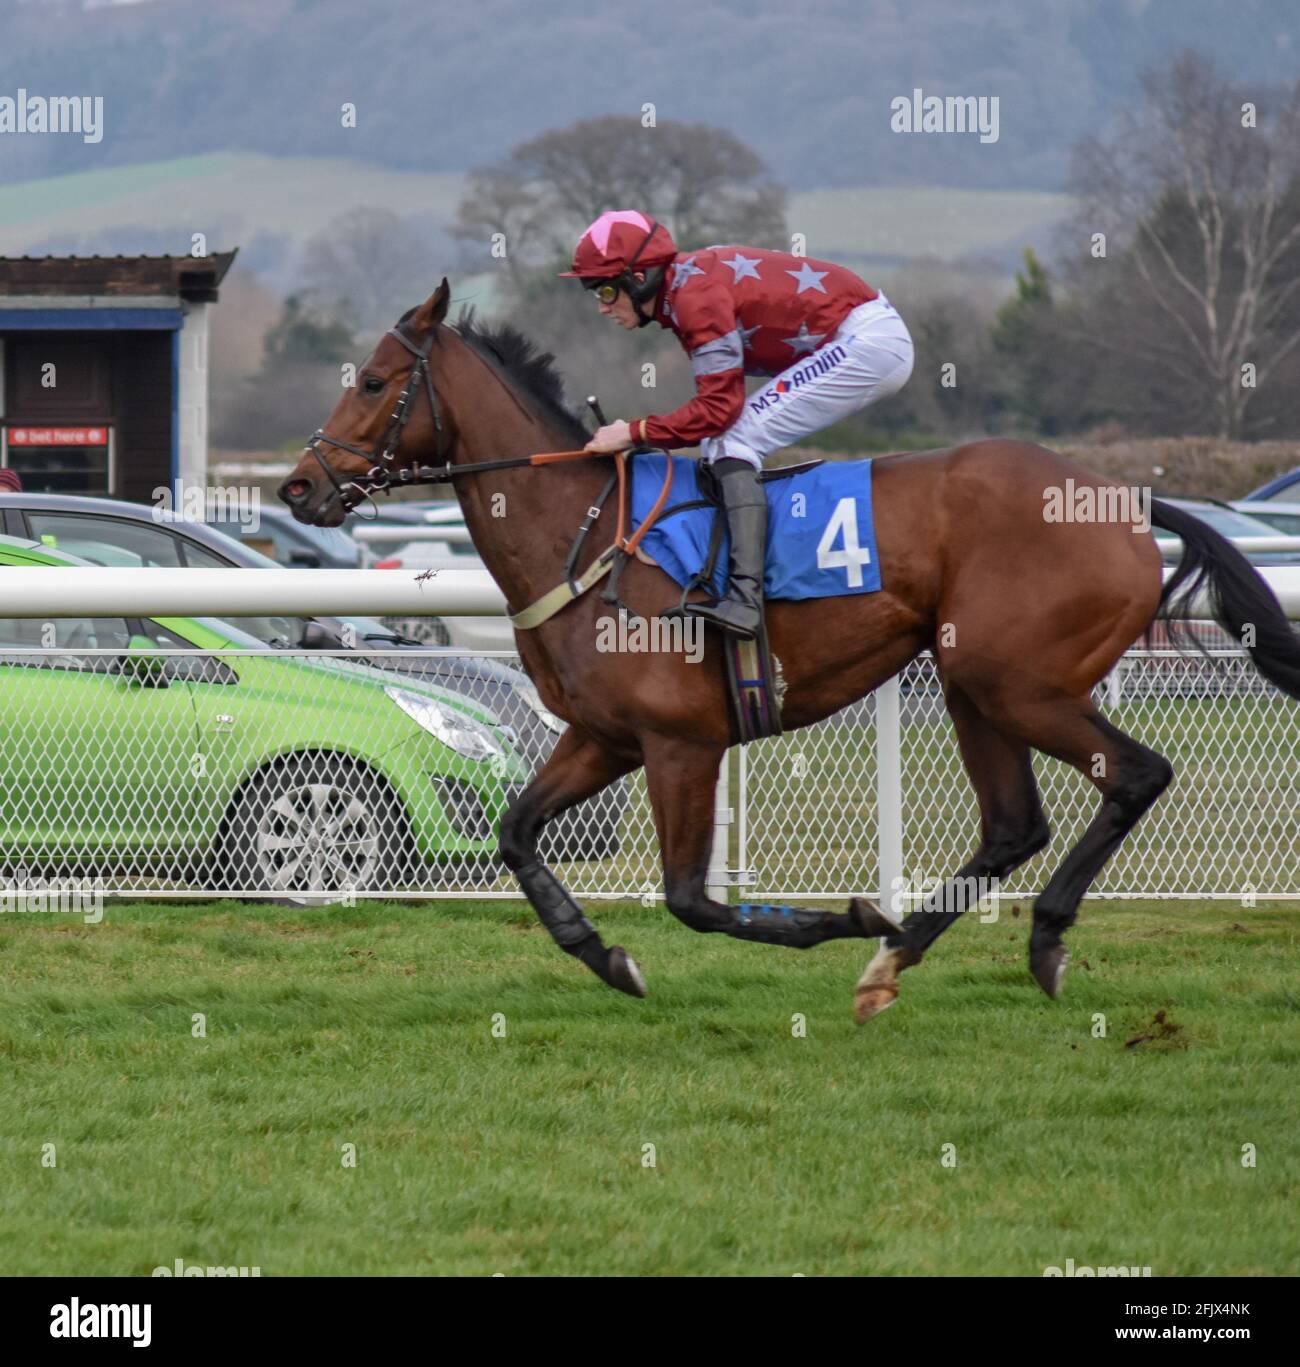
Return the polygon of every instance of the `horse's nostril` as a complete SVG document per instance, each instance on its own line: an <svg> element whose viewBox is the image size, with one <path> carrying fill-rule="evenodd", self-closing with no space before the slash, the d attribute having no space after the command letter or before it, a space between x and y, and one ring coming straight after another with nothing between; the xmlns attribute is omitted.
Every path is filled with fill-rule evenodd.
<svg viewBox="0 0 1300 1367"><path fill-rule="evenodd" d="M297 502L305 498L311 488L308 481L301 479L286 481L280 488L279 493L282 499L287 502Z"/></svg>

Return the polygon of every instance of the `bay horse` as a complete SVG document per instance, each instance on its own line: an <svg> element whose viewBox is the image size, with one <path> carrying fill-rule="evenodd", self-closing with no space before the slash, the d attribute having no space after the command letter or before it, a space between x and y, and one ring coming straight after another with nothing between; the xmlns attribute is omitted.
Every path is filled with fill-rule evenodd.
<svg viewBox="0 0 1300 1367"><path fill-rule="evenodd" d="M500 853L554 940L612 986L637 997L647 990L638 966L620 946L607 947L568 891L538 859L538 838L548 820L643 766L661 852L666 906L691 929L798 949L849 936L883 940L856 987L853 1012L860 1023L896 1001L899 978L964 911L981 880L1000 880L1046 846L1050 837L1030 760L1035 749L1078 768L1100 791L1099 810L1035 901L1029 948L1031 974L1051 998L1059 993L1068 957L1063 938L1090 883L1173 777L1170 762L1112 725L1093 703L1093 688L1158 617L1175 623L1204 584L1218 621L1246 646L1259 672L1290 696L1300 699L1300 644L1266 583L1230 543L1183 510L1152 499L1150 522L1183 538L1182 562L1162 588L1162 556L1140 513L1101 520L1048 520L1044 506L1067 488L1101 498L1116 487L1049 449L1020 440L984 439L948 448L877 457L870 463L882 583L878 593L767 604L769 640L785 671L784 727L807 727L871 692L927 649L933 652L963 762L979 802L980 842L969 860L898 925L860 897L843 913L807 908L724 905L706 895L716 774L738 730L727 704L721 643L711 639L698 664L680 655L597 651L598 628L615 610L590 591L533 629L516 631L519 655L547 707L569 723L553 753L501 820ZM336 527L362 499L405 478L452 478L475 546L514 613L564 581L570 544L610 475L611 456L538 466L529 455L585 445L587 430L567 408L551 361L508 325L483 329L470 314L447 324L450 289L446 280L381 339L277 493L301 522ZM676 604L681 589L658 566L631 559L620 583L621 599L638 615L653 618ZM571 572L578 574L612 543L607 516Z"/></svg>

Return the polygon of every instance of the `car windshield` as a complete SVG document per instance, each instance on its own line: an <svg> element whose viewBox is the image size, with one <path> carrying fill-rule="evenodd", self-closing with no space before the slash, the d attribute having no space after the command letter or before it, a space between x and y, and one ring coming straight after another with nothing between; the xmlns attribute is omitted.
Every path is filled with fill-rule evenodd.
<svg viewBox="0 0 1300 1367"><path fill-rule="evenodd" d="M350 535L338 528L324 528L296 522L265 509L259 513L256 525L215 517L208 521L207 525L253 550L273 552L271 562L288 566L295 551L314 554L322 565L357 563L358 549Z"/></svg>
<svg viewBox="0 0 1300 1367"><path fill-rule="evenodd" d="M198 523L205 529L219 537L220 541L234 543L230 552L223 545L217 548L207 547L219 554L223 552L235 563L242 565L248 564L252 568L282 568L278 562L255 547L241 541L237 535L232 535L222 526L209 523ZM238 524L228 524L237 528Z"/></svg>
<svg viewBox="0 0 1300 1367"><path fill-rule="evenodd" d="M262 643L274 645L296 645L301 641L308 619L281 617L236 619ZM207 530L223 540L233 542L231 558L243 567L275 569L284 568L280 563L248 543L240 541L212 523L201 523ZM401 636L374 618L346 617L336 619L342 624L352 626L357 641L401 641ZM218 549L208 546L209 551Z"/></svg>
<svg viewBox="0 0 1300 1367"><path fill-rule="evenodd" d="M1270 510L1261 520L1267 522L1270 527L1284 534L1294 534L1300 531L1300 509L1296 510L1280 507L1275 510Z"/></svg>
<svg viewBox="0 0 1300 1367"><path fill-rule="evenodd" d="M270 649L269 644L231 620L208 617L196 617L190 619L209 631L226 638L232 647L240 649L255 649L262 651Z"/></svg>
<svg viewBox="0 0 1300 1367"><path fill-rule="evenodd" d="M1259 501L1268 502L1293 502L1300 501L1300 479L1293 479L1264 497Z"/></svg>
<svg viewBox="0 0 1300 1367"><path fill-rule="evenodd" d="M359 617L341 616L337 620L345 626L354 628L356 641L368 641L372 643L385 641L396 642L406 639L400 634L376 619Z"/></svg>

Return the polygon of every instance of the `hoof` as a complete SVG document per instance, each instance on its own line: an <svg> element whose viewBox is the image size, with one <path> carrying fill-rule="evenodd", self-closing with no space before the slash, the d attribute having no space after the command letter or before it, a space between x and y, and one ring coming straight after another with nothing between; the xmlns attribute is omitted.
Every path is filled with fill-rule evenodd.
<svg viewBox="0 0 1300 1367"><path fill-rule="evenodd" d="M849 902L848 913L864 938L879 938L900 932L902 927L880 908L878 904L864 898L854 897Z"/></svg>
<svg viewBox="0 0 1300 1367"><path fill-rule="evenodd" d="M1064 945L1058 943L1031 958L1030 966L1032 975L1046 994L1054 1001L1058 997L1070 955Z"/></svg>
<svg viewBox="0 0 1300 1367"><path fill-rule="evenodd" d="M859 987L855 993L853 1014L855 1023L860 1025L892 1006L898 997L898 986L891 984L880 984L872 986Z"/></svg>
<svg viewBox="0 0 1300 1367"><path fill-rule="evenodd" d="M647 986L639 968L634 959L620 946L613 946L609 952L604 979L613 987L633 997L644 998L647 994Z"/></svg>

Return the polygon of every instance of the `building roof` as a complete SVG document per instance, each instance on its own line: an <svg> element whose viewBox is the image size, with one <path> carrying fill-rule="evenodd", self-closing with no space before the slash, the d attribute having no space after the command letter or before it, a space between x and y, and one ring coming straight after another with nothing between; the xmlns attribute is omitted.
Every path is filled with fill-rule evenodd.
<svg viewBox="0 0 1300 1367"><path fill-rule="evenodd" d="M237 249L200 258L185 256L88 256L0 257L0 296L176 296L194 302L214 302L218 296L218 288L237 254Z"/></svg>

